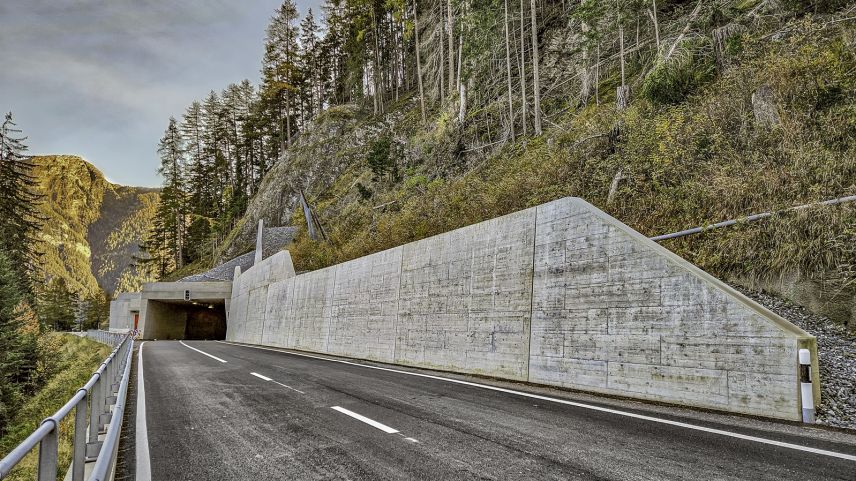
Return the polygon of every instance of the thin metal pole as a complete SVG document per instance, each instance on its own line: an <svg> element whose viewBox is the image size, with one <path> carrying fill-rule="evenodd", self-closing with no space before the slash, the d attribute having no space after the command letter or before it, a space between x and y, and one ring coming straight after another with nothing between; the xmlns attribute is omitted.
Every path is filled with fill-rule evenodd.
<svg viewBox="0 0 856 481"><path fill-rule="evenodd" d="M57 475L58 437L58 432L59 426L53 419L49 419L43 422L48 422L53 423L53 429L41 440L39 450L38 481L56 481Z"/></svg>
<svg viewBox="0 0 856 481"><path fill-rule="evenodd" d="M72 465L72 481L82 481L84 476L86 443L87 407L87 400L89 396L87 395L80 400L75 408L75 416Z"/></svg>
<svg viewBox="0 0 856 481"><path fill-rule="evenodd" d="M99 379L97 380L89 397L90 399L90 414L89 437L89 442L94 443L98 441L98 433L99 429L98 422L100 415L100 411L99 402L100 396L99 392L101 388L101 377L99 374Z"/></svg>
<svg viewBox="0 0 856 481"><path fill-rule="evenodd" d="M699 233L706 231L734 225L740 222L751 222L787 212L801 210L816 206L827 206L856 201L856 195L843 197L814 203L800 205L793 207L777 211L773 211L750 215L742 218L734 219L704 226L697 227L668 234L651 237L649 240L658 241L677 238Z"/></svg>

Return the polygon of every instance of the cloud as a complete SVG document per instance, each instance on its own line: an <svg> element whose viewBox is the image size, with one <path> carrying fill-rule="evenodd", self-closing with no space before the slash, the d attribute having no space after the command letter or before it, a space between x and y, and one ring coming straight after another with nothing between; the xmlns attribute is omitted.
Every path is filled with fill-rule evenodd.
<svg viewBox="0 0 856 481"><path fill-rule="evenodd" d="M154 149L170 115L179 116L190 102L206 95L208 91L247 78L257 81L262 51L264 29L280 0L0 0L0 110L14 110L36 153L83 153L112 178L128 183L157 184L155 172L157 161ZM314 5L319 0L306 0Z"/></svg>

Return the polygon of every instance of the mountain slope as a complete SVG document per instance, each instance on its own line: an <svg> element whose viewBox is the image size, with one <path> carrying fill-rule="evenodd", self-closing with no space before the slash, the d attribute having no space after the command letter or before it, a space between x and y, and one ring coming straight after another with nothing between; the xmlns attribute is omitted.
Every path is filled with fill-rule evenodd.
<svg viewBox="0 0 856 481"><path fill-rule="evenodd" d="M132 256L138 252L138 245L154 213L158 197L156 189L122 186L110 183L98 169L79 157L63 155L36 156L34 174L43 197L38 210L44 222L40 234L41 241L42 265L46 282L55 277L63 278L70 290L82 294L94 294L100 289L111 292L115 289L120 276L127 268Z"/></svg>
<svg viewBox="0 0 856 481"><path fill-rule="evenodd" d="M836 16L794 18L785 23L748 23L721 61L716 76L709 75L679 101L642 94L645 81L652 92L660 79L632 63L627 72L638 88L628 109L615 107L615 76L602 78L599 103L571 104L565 113L554 115L543 136L508 138L486 144L466 140L482 125L455 120L456 103L448 101L426 126L421 124L417 100L408 99L390 107L383 120L336 108L321 115L268 173L245 214L222 249L223 257L249 249L257 220L263 218L267 226L290 224L301 229L291 250L297 270L312 270L569 195L582 197L647 235L657 235L737 217L856 193L856 49L856 23L846 11ZM856 321L856 286L856 205L808 209L750 224L665 242L666 247L724 279L769 285L785 278L822 284L825 304L844 303L845 314L836 318L845 323ZM297 199L302 187L329 237L329 242L309 240ZM559 39L567 29L557 28L544 34ZM545 63L549 64L554 53L547 51Z"/></svg>

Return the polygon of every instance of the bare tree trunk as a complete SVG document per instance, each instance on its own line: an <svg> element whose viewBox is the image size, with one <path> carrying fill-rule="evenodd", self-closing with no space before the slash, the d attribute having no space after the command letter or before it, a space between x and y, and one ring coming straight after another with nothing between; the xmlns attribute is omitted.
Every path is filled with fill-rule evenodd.
<svg viewBox="0 0 856 481"><path fill-rule="evenodd" d="M541 117L540 94L539 59L538 41L537 34L537 21L536 0L531 0L531 13L532 33L531 31L533 54L532 53L533 75L534 105L533 104L534 117L535 135L542 135Z"/></svg>
<svg viewBox="0 0 856 481"><path fill-rule="evenodd" d="M464 83L459 81L459 107L458 122L462 125L464 121L466 116L466 87Z"/></svg>
<svg viewBox="0 0 856 481"><path fill-rule="evenodd" d="M515 123L512 93L512 81L510 59L510 40L508 6L508 0L504 0L504 9L505 21L504 25L505 33L506 61L508 98L510 131L512 140L515 138Z"/></svg>
<svg viewBox="0 0 856 481"><path fill-rule="evenodd" d="M444 30L442 26L444 22L443 6L442 2L438 2L440 17L440 23L441 27L438 32L440 47L438 52L439 58L438 68L439 76L439 85L440 101L442 105L445 98L445 81L444 74L445 66L444 51L445 53L444 44Z"/></svg>
<svg viewBox="0 0 856 481"><path fill-rule="evenodd" d="M374 10L372 10L373 31L375 48L374 49L374 62L373 77L375 88L374 96L375 102L375 115L378 111L383 112L383 99L380 95L382 90L382 80L380 74L379 43L378 39L379 35L376 17Z"/></svg>
<svg viewBox="0 0 856 481"><path fill-rule="evenodd" d="M527 136L527 127L528 119L527 104L526 73L525 64L526 66L525 55L525 9L524 0L520 0L520 21L521 29L520 40L521 44L520 57L520 73L521 85L522 107L522 115L523 135Z"/></svg>
<svg viewBox="0 0 856 481"><path fill-rule="evenodd" d="M457 71L457 75L456 79L459 89L462 82L461 77L462 62L463 40L463 30L459 35L458 50Z"/></svg>
<svg viewBox="0 0 856 481"><path fill-rule="evenodd" d="M653 21L655 32L655 38L656 48L659 55L660 46L659 23L658 25L657 9L656 0L652 0L652 9L648 11L651 15Z"/></svg>
<svg viewBox="0 0 856 481"><path fill-rule="evenodd" d="M586 43L583 50L583 58L582 67L579 71L581 81L580 92L580 101L582 105L587 105L591 92L591 79L589 55L589 48ZM584 36L589 30L589 25L584 19L581 23L581 30ZM580 3L583 4L586 0L581 0Z"/></svg>
<svg viewBox="0 0 856 481"><path fill-rule="evenodd" d="M421 47L419 34L418 11L418 7L416 1L414 1L414 20L416 60L417 68L417 74L420 102L421 115L423 124L427 123L426 111L425 108L424 93L420 52Z"/></svg>
<svg viewBox="0 0 856 481"><path fill-rule="evenodd" d="M448 76L448 89L451 95L455 88L455 66L454 43L454 21L452 5L452 0L447 0L448 30L448 62L449 60L448 69L449 67Z"/></svg>
<svg viewBox="0 0 856 481"><path fill-rule="evenodd" d="M290 95L286 95L286 110L285 114L286 118L286 138L287 146L291 147L291 121L290 123L291 102Z"/></svg>
<svg viewBox="0 0 856 481"><path fill-rule="evenodd" d="M601 55L600 40L598 40L597 50L597 54L595 72L595 89L596 105L599 105L599 79L600 63Z"/></svg>
<svg viewBox="0 0 856 481"><path fill-rule="evenodd" d="M317 240L317 234L315 228L315 224L311 209L305 197L303 190L301 188L300 193L300 198L305 219L307 223L307 232L311 240Z"/></svg>
<svg viewBox="0 0 856 481"><path fill-rule="evenodd" d="M608 190L607 204L612 204L615 198L620 183L623 178L623 169L619 167L619 169L613 178L610 185L609 192Z"/></svg>
<svg viewBox="0 0 856 481"><path fill-rule="evenodd" d="M674 53L678 45L683 39L689 31L692 23L700 11L702 3L700 0L696 7L691 13L686 25L684 27L679 35L671 46L666 55L664 55L663 60L664 61L668 60Z"/></svg>
<svg viewBox="0 0 856 481"><path fill-rule="evenodd" d="M620 60L621 84L617 89L616 96L616 106L619 111L626 109L629 104L629 89L626 85L625 72L625 60L624 37L624 31L623 26L620 22L619 25Z"/></svg>

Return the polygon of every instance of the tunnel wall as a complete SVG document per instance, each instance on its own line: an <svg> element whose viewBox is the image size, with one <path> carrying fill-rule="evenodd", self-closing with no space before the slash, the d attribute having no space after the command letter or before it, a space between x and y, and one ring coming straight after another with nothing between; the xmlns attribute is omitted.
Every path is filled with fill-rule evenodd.
<svg viewBox="0 0 856 481"><path fill-rule="evenodd" d="M149 300L146 304L146 323L148 327L146 331L146 337L151 339L168 340L184 339L188 315L188 309L184 306Z"/></svg>
<svg viewBox="0 0 856 481"><path fill-rule="evenodd" d="M802 346L816 351L813 337L579 198L566 198L313 272L293 277L290 257L269 258L240 276L234 283L227 340L299 349L379 361L495 377L736 412L789 419L800 419L797 351Z"/></svg>

